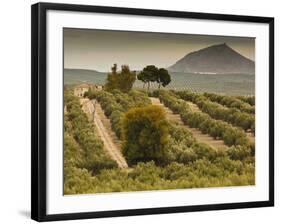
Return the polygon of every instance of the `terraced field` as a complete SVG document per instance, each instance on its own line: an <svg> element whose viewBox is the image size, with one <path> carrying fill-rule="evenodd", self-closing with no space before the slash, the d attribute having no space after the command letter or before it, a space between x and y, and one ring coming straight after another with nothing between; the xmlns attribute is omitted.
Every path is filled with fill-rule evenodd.
<svg viewBox="0 0 281 224"><path fill-rule="evenodd" d="M198 141L206 144L209 145L215 149L225 149L229 146L226 146L222 140L219 140L215 139L209 135L207 134L203 134L200 130L196 128L192 128L189 126L184 124L179 114L177 114L173 113L170 109L160 102L159 98L151 97L150 97L152 104L155 105L162 107L165 111L166 113L167 119L180 125L189 130ZM189 103L193 111L197 112L200 110L195 104Z"/></svg>
<svg viewBox="0 0 281 224"><path fill-rule="evenodd" d="M64 194L73 194L136 191L207 187L240 186L251 185L255 184L255 163L254 126L246 130L231 121L227 118L216 119L213 114L217 107L203 107L204 102L209 102L208 96L201 94L196 96L196 100L184 97L180 92L160 90L149 94L143 91L133 90L126 93L117 90L111 91L89 91L86 98L79 98L74 96L71 90L65 90L64 123L65 130L64 153ZM236 112L240 115L249 114L248 118L252 118L254 106L243 102L249 100L241 97L238 104L219 104L228 111ZM220 103L209 100L216 104ZM241 110L236 107L242 106Z"/></svg>

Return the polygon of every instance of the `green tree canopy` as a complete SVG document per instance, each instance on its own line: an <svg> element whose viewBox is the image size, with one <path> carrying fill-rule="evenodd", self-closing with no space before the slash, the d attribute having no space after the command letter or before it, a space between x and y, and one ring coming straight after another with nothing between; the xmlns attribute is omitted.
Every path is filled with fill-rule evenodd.
<svg viewBox="0 0 281 224"><path fill-rule="evenodd" d="M147 72L142 71L137 75L137 79L143 82L143 89L144 87L144 86L150 82L150 74Z"/></svg>
<svg viewBox="0 0 281 224"><path fill-rule="evenodd" d="M158 74L158 68L156 66L152 65L149 65L145 67L137 76L137 78L143 82L144 82L144 85L147 84L147 89L149 90L151 82L153 82L157 81L158 77L157 72Z"/></svg>
<svg viewBox="0 0 281 224"><path fill-rule="evenodd" d="M171 77L167 70L163 68L160 68L158 71L158 77L157 81L158 83L158 87L159 89L161 85L164 87L168 85L171 81Z"/></svg>
<svg viewBox="0 0 281 224"><path fill-rule="evenodd" d="M130 70L128 65L123 65L121 66L121 70L119 73L117 70L117 64L114 64L112 68L111 69L111 73L108 73L107 80L106 79L105 89L109 91L111 91L115 89L117 89L123 92L128 92L131 90L136 79L136 72Z"/></svg>
<svg viewBox="0 0 281 224"><path fill-rule="evenodd" d="M123 138L124 142L122 147L124 156L126 157L127 161L130 165L135 164L139 162L144 162L153 160L157 164L163 164L166 160L167 154L165 146L167 145L169 137L169 133L168 124L165 117L165 113L163 109L157 106L145 106L147 107L134 108L129 110L125 115L123 121Z"/></svg>
<svg viewBox="0 0 281 224"><path fill-rule="evenodd" d="M147 89L148 91L152 82L157 82L158 84L158 88L160 88L162 84L163 88L164 87L168 85L171 81L171 79L170 75L167 70L163 68L159 68L159 69L154 65L148 65L137 75L137 79L143 82L145 87L145 85L147 85Z"/></svg>

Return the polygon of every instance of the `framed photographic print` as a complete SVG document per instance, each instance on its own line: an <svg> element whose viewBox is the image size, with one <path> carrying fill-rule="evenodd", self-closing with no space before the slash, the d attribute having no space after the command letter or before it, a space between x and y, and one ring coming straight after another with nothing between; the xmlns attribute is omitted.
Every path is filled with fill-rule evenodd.
<svg viewBox="0 0 281 224"><path fill-rule="evenodd" d="M32 218L38 221L45 221L137 215L274 206L274 18L142 9L45 3L32 5Z"/></svg>

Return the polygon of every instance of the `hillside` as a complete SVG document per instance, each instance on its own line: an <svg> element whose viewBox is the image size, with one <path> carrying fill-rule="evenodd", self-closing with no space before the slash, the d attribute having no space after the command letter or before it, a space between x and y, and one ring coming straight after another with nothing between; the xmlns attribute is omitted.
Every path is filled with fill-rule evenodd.
<svg viewBox="0 0 281 224"><path fill-rule="evenodd" d="M89 82L97 84L104 84L107 76L107 73L99 72L94 70L78 69L64 69L64 84L75 84L83 82Z"/></svg>
<svg viewBox="0 0 281 224"><path fill-rule="evenodd" d="M167 69L171 72L195 73L218 74L255 74L255 62L243 56L224 43L225 44L214 45L188 54L179 60L173 65Z"/></svg>
<svg viewBox="0 0 281 224"><path fill-rule="evenodd" d="M199 92L211 92L227 94L234 95L253 95L255 92L255 78L253 75L241 74L201 74L177 72L170 72L172 78L172 82L165 89L172 89L183 90L190 89L195 90ZM107 73L95 71L96 70L72 69L64 69L64 84L68 85L77 84L84 82L89 82L97 84L104 85L107 77ZM143 88L143 83L137 79L133 87L138 88ZM151 89L157 89L158 85L153 85L152 83Z"/></svg>

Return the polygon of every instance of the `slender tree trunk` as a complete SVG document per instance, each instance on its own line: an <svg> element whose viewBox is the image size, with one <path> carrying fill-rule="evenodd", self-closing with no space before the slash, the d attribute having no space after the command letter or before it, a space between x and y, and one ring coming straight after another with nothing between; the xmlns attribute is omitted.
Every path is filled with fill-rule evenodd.
<svg viewBox="0 0 281 224"><path fill-rule="evenodd" d="M159 81L158 88L159 90L161 86L161 83Z"/></svg>
<svg viewBox="0 0 281 224"><path fill-rule="evenodd" d="M145 87L145 81L143 84L143 90Z"/></svg>

